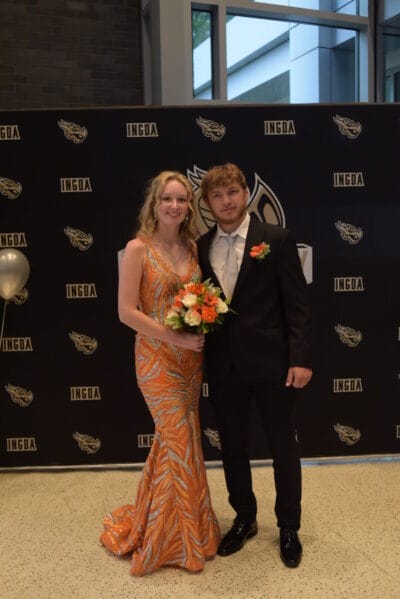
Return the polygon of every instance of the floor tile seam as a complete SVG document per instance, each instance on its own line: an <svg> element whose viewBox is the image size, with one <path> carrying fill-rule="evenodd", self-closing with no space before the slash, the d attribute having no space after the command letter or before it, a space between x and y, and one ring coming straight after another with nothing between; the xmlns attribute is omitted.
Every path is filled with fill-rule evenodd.
<svg viewBox="0 0 400 599"><path fill-rule="evenodd" d="M372 564L379 570L389 576L394 583L400 583L400 575L395 577L393 576L391 572L385 569L382 565L371 558L369 554L364 551L360 549L355 545L348 541L348 538L336 531L332 532L347 544L354 549L358 549L359 552Z"/></svg>

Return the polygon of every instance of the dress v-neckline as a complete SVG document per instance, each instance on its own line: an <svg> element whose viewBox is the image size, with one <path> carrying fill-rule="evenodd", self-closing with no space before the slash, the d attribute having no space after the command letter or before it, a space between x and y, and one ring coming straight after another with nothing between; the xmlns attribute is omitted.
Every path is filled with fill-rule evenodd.
<svg viewBox="0 0 400 599"><path fill-rule="evenodd" d="M189 250L189 258L187 270L185 274L181 275L172 268L165 260L157 250L152 242L147 238L145 240L160 264L164 267L164 269L176 276L182 283L189 277L192 264L193 256Z"/></svg>

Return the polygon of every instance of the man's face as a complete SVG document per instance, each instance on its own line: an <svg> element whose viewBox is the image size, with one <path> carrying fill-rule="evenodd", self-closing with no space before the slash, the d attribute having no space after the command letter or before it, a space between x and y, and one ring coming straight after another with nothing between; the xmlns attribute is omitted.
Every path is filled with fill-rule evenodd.
<svg viewBox="0 0 400 599"><path fill-rule="evenodd" d="M223 230L229 232L234 231L240 224L245 216L248 198L248 191L243 189L237 182L226 186L221 186L211 189L206 200L205 200L214 216Z"/></svg>

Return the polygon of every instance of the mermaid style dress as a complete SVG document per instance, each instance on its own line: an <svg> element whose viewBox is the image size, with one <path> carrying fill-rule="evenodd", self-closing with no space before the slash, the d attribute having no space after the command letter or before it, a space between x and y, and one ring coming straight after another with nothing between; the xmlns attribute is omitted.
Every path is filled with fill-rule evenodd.
<svg viewBox="0 0 400 599"><path fill-rule="evenodd" d="M101 542L116 556L132 552L131 574L138 575L149 573L162 566L178 566L194 572L204 569L204 562L215 555L220 539L220 530L211 505L202 451L198 408L202 379L202 354L184 349L138 334L135 343L135 360L137 381L155 423L154 440L146 461L137 491L135 504L122 506L106 516L103 523L105 529L100 538ZM144 239L146 247L140 296L142 311L162 324L180 284L188 282L200 273L196 258L192 255L188 273L182 279L162 260L148 240Z"/></svg>

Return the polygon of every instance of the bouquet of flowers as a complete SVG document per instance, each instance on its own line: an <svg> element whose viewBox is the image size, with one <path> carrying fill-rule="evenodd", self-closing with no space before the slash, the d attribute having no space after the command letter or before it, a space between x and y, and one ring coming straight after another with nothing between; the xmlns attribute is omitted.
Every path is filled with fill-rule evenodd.
<svg viewBox="0 0 400 599"><path fill-rule="evenodd" d="M220 298L222 292L220 288L213 285L209 278L203 282L192 282L185 284L174 298L173 304L164 321L165 325L170 327L175 330L180 329L196 333L208 333L212 331L223 322L223 315L230 310L227 303Z"/></svg>

